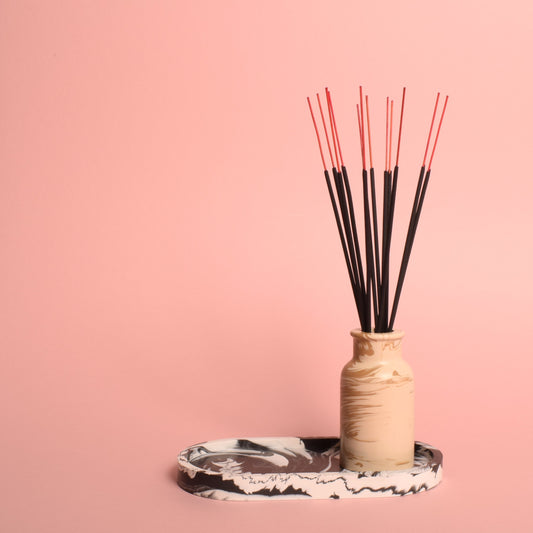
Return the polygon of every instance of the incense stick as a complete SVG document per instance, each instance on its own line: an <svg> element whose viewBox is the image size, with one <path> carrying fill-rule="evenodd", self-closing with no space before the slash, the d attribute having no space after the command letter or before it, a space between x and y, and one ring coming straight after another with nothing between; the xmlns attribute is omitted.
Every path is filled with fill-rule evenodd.
<svg viewBox="0 0 533 533"><path fill-rule="evenodd" d="M361 258L360 247L356 225L356 221L351 190L348 175L342 156L342 152L340 148L340 144L331 95L328 89L326 89L327 93L328 107L332 121L332 130L336 139L336 143L339 148L339 152L341 161L341 169L344 188L348 202L348 211L350 222L351 235L353 238L353 246L355 253L355 262L352 262L354 273L354 277L356 278L360 293L360 298L364 298L365 289L364 288L364 277Z"/></svg>
<svg viewBox="0 0 533 533"><path fill-rule="evenodd" d="M415 237L416 231L428 185L431 172L431 165L438 139L448 100L448 96L446 96L434 143L431 157L428 165L428 169L425 173L424 182L420 192L421 179L424 172L424 165L422 166L416 191L411 216L411 221L409 227L396 290L389 326L389 331L393 328L401 292L404 282L407 268ZM428 138L428 147L438 102L438 95ZM427 154L427 146L424 158L424 164Z"/></svg>
<svg viewBox="0 0 533 533"><path fill-rule="evenodd" d="M330 177L324 159L320 137L309 98L307 98L311 115L317 138L322 161L324 168L324 174L332 206L344 256L347 267L357 309L360 320L362 322L363 313L362 304L358 294L357 285L353 273L349 255L348 249L344 235L339 213ZM320 104L320 100L318 99L323 121L324 119ZM331 147L330 149L330 155L332 159ZM328 148L329 146L329 138L328 140ZM327 129L326 132L327 137Z"/></svg>
<svg viewBox="0 0 533 533"><path fill-rule="evenodd" d="M375 264L376 284L378 289L376 302L379 302L381 280L380 265L379 242L379 235L377 217L377 207L374 168L373 163L371 144L370 114L369 111L369 100L367 94L365 98L366 102L367 120L369 145L370 167L370 181L371 187L372 209L373 230L374 240ZM376 304L376 314L380 313ZM377 316L375 321L377 324Z"/></svg>
<svg viewBox="0 0 533 533"><path fill-rule="evenodd" d="M366 303L364 284L364 278L361 263L360 250L356 227L354 211L350 186L347 173L344 167L338 135L330 92L326 88L326 95L330 120L331 130L334 146L338 147L342 167L340 172L333 168L335 181L345 234L356 288L356 298L360 303L361 311L364 317L363 322L366 326L367 322Z"/></svg>

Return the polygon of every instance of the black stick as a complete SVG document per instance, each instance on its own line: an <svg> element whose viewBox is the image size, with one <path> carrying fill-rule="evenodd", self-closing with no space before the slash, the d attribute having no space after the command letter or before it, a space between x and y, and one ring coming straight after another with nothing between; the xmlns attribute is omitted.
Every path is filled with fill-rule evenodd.
<svg viewBox="0 0 533 533"><path fill-rule="evenodd" d="M389 251L387 244L390 210L391 182L391 173L385 170L384 175L383 212L382 245L382 257L381 296L379 306L379 317L376 332L386 332L388 310L388 300L389 260Z"/></svg>
<svg viewBox="0 0 533 533"><path fill-rule="evenodd" d="M363 170L363 188L365 231L366 270L367 274L367 284L366 315L370 328L367 332L371 332L371 306L372 308L371 296L374 302L374 319L376 324L377 322L376 287L375 282L374 263L371 220L370 211L369 191L368 182L368 174L366 170Z"/></svg>
<svg viewBox="0 0 533 533"><path fill-rule="evenodd" d="M394 170L392 188L390 194L388 219L386 241L386 248L383 253L387 258L386 265L385 290L385 294L382 321L380 325L383 332L387 332L391 330L388 327L389 319L388 321L389 301L389 286L390 282L389 278L390 270L390 251L392 239L392 233L394 218L395 204L399 167L395 165ZM389 181L391 178L391 174L389 171Z"/></svg>
<svg viewBox="0 0 533 533"><path fill-rule="evenodd" d="M384 325L385 327L385 331L391 331L387 327L388 323L389 301L389 293L390 281L389 277L390 271L390 252L392 239L393 221L394 223L395 204L396 196L399 167L396 165L394 168L392 188L390 203L390 212L388 224L387 251L388 260L387 271L387 287L386 304L385 308L386 312Z"/></svg>
<svg viewBox="0 0 533 533"><path fill-rule="evenodd" d="M361 309L361 316L366 316L364 310L363 281L359 277L356 257L355 253L353 236L351 230L351 223L343 181L343 176L334 166L333 170L334 178L340 209L349 256L356 289L356 297L359 301ZM363 318L362 323L362 329L364 328L363 324L365 323Z"/></svg>
<svg viewBox="0 0 533 533"><path fill-rule="evenodd" d="M422 186L422 179L424 175L424 165L421 169L416 192L407 236L396 290L389 326L392 329L396 315L400 297L413 244L420 216L430 177L430 168L425 174Z"/></svg>
<svg viewBox="0 0 533 533"><path fill-rule="evenodd" d="M343 164L342 169L342 175L344 179L344 186L348 200L348 206L350 217L353 242L355 250L355 259L358 266L354 266L354 275L358 283L359 292L359 296L362 312L365 317L365 319L361 321L361 330L366 332L368 326L366 320L367 320L366 307L367 291L365 290L365 286L363 268L363 263L361 259L361 248L359 244L359 238L357 232L357 225L355 217L352 194L348 177L348 172Z"/></svg>
<svg viewBox="0 0 533 533"><path fill-rule="evenodd" d="M347 267L357 309L360 320L362 320L363 312L354 277L350 261L347 245L345 240L341 222L338 208L336 203L335 194L333 190L329 174L326 169L324 172L328 190L334 213L337 226L345 259Z"/></svg>
<svg viewBox="0 0 533 533"><path fill-rule="evenodd" d="M352 270L356 284L360 284L357 274L357 268L355 256L354 245L352 237L349 214L347 201L343 182L343 178L340 172L335 167L333 168L334 180L342 219L350 260Z"/></svg>
<svg viewBox="0 0 533 533"><path fill-rule="evenodd" d="M375 299L375 305L377 313L379 314L378 303L381 296L381 280L380 265L379 242L379 237L377 217L377 208L375 184L374 168L370 168L370 177L372 201L372 212L374 236L375 258L375 269L377 289L377 299ZM377 317L375 320L377 326Z"/></svg>
<svg viewBox="0 0 533 533"><path fill-rule="evenodd" d="M346 168L342 165L342 173L344 180L344 185L348 201L349 213L351 222L352 236L354 242L357 266L357 272L361 289L364 294L364 274L363 272L361 255L355 216L353 202L350 185Z"/></svg>

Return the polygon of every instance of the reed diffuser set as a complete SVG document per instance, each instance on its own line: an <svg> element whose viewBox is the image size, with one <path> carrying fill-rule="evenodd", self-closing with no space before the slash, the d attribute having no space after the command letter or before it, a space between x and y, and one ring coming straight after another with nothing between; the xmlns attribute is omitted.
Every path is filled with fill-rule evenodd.
<svg viewBox="0 0 533 533"><path fill-rule="evenodd" d="M447 103L446 96L430 152L431 141L439 104L439 95L436 101L421 169L419 175L397 283L389 314L390 272L390 256L398 181L400 146L405 104L405 88L402 97L394 169L391 165L393 153L394 101L386 99L385 169L383 175L382 213L379 217L371 138L369 101L360 87L357 114L362 162L362 197L364 224L364 240L359 240L354 199L342 153L330 91L326 89L324 107L317 93L317 102L322 128L318 128L310 98L308 100L328 188L361 327L353 332L353 357L343 369L341 379L341 437L302 437L294 436L222 439L199 443L180 452L178 459L178 484L185 490L198 496L221 500L243 500L311 498L330 499L411 495L435 487L442 479L442 453L434 447L414 440L414 389L411 368L402 358L401 348L402 332L393 329L396 313L431 172L431 166ZM322 139L326 140L331 165L331 175L325 162Z"/></svg>
<svg viewBox="0 0 533 533"><path fill-rule="evenodd" d="M437 94L421 168L419 174L393 300L390 309L390 255L399 171L399 159L406 92L403 88L394 164L392 168L394 100L386 98L385 157L381 217L378 213L375 171L373 161L368 94L363 99L363 89L359 86L359 102L356 106L362 165L362 194L364 229L364 243L359 239L354 202L347 170L344 163L330 90L325 89L327 120L318 92L316 96L323 132L321 136L311 101L307 99L317 139L325 177L358 314L360 329L353 330L353 357L344 367L341 377L340 467L354 471L386 471L405 470L413 467L414 451L414 387L412 370L402 357L401 346L403 332L393 329L401 293L430 177L432 164L448 100L446 96L430 152L432 137L441 94ZM323 142L324 137L329 154L333 183L324 157Z"/></svg>

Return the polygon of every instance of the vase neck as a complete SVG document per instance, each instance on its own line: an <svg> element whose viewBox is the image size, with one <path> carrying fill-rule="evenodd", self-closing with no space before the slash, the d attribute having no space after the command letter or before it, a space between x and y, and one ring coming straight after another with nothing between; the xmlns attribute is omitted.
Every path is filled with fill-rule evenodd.
<svg viewBox="0 0 533 533"><path fill-rule="evenodd" d="M358 330L353 330L351 334L353 338L353 358L357 361L364 361L371 360L377 362L397 357L401 357L402 353L401 348L401 344L404 333L401 331L395 331L388 333L369 333Z"/></svg>

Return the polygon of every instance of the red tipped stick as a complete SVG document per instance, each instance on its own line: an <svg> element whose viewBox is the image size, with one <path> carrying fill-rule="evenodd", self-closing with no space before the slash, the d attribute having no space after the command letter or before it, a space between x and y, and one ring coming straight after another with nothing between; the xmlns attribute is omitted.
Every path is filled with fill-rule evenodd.
<svg viewBox="0 0 533 533"><path fill-rule="evenodd" d="M385 163L384 167L385 171L387 170L388 156L389 128L389 97L387 97L386 102L386 137L385 158Z"/></svg>
<svg viewBox="0 0 533 533"><path fill-rule="evenodd" d="M369 152L370 164L370 168L373 168L372 150L371 147L371 130L370 126L369 107L369 102L368 95L365 96L366 106L367 120L368 138Z"/></svg>
<svg viewBox="0 0 533 533"><path fill-rule="evenodd" d="M399 128L398 141L396 160L395 166L398 166L400 147L401 135L402 131L403 117L404 108L405 96L406 89L404 86L403 90L402 99L401 112Z"/></svg>
<svg viewBox="0 0 533 533"><path fill-rule="evenodd" d="M328 88L326 88L326 96L331 130L333 142L335 154L335 159L337 164L336 168L340 168L339 164L339 160L336 139L334 133L333 120L332 115L330 95Z"/></svg>
<svg viewBox="0 0 533 533"><path fill-rule="evenodd" d="M309 103L309 108L311 115L313 123L317 137L320 153L324 168L325 172L327 169L325 161L323 154L322 147L318 130L314 116L311 104L309 97L307 97L308 105Z"/></svg>
<svg viewBox="0 0 533 533"><path fill-rule="evenodd" d="M389 138L389 148L388 169L390 173L391 167L391 163L392 145L392 141L393 119L393 100L391 100L390 105L390 117Z"/></svg>
<svg viewBox="0 0 533 533"><path fill-rule="evenodd" d="M336 138L336 142L338 147L341 165L341 166L345 166L344 165L340 143L336 123L333 106L330 92L328 89L328 95L331 112L331 115L333 123L334 133Z"/></svg>
<svg viewBox="0 0 533 533"><path fill-rule="evenodd" d="M430 170L437 143L441 127L447 105L448 97L447 95L446 97L439 124L436 135L432 152L428 166L428 171Z"/></svg>
<svg viewBox="0 0 533 533"><path fill-rule="evenodd" d="M435 105L433 115L429 132L423 162L422 166L425 167L425 164L428 151L433 127L436 114L437 110L440 93L437 93L437 96Z"/></svg>
<svg viewBox="0 0 533 533"><path fill-rule="evenodd" d="M365 144L365 132L364 128L363 101L362 86L359 87L360 101L361 124L360 132L361 131L362 156L363 162L363 170L366 170Z"/></svg>
<svg viewBox="0 0 533 533"><path fill-rule="evenodd" d="M357 113L360 141L361 155L362 159L362 161L364 157L363 152L362 133L361 126L361 120L359 104L356 104Z"/></svg>
<svg viewBox="0 0 533 533"><path fill-rule="evenodd" d="M326 137L328 149L329 151L331 163L331 167L334 167L333 157L331 148L329 138L322 108L320 98L318 93L316 94L317 98L320 112L324 129Z"/></svg>

